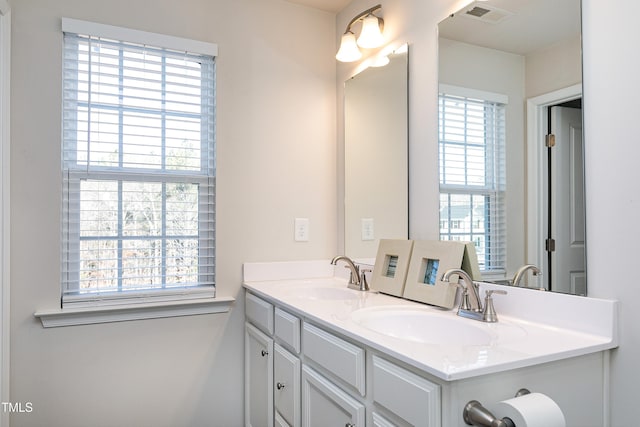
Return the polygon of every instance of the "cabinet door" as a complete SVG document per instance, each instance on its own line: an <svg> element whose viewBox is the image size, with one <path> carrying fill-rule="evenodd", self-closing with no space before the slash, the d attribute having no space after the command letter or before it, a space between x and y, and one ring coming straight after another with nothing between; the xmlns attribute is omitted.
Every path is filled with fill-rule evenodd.
<svg viewBox="0 0 640 427"><path fill-rule="evenodd" d="M301 409L300 402L300 360L276 343L274 349L274 380L275 384L274 397L276 413L281 415L291 427L299 427L301 418L300 413Z"/></svg>
<svg viewBox="0 0 640 427"><path fill-rule="evenodd" d="M248 292L245 292L245 317L260 329L270 335L272 335L274 331L274 308L272 304Z"/></svg>
<svg viewBox="0 0 640 427"><path fill-rule="evenodd" d="M302 427L365 427L365 406L325 378L307 366L303 366L302 381Z"/></svg>
<svg viewBox="0 0 640 427"><path fill-rule="evenodd" d="M365 352L363 348L353 344L327 331L305 322L303 326L303 352L306 357L312 360L348 385L352 387L364 396L366 391L365 382Z"/></svg>
<svg viewBox="0 0 640 427"><path fill-rule="evenodd" d="M273 427L273 340L249 323L245 323L245 427Z"/></svg>
<svg viewBox="0 0 640 427"><path fill-rule="evenodd" d="M295 316L288 313L276 306L274 313L274 323L275 337L282 343L292 351L298 355L300 352L300 319Z"/></svg>

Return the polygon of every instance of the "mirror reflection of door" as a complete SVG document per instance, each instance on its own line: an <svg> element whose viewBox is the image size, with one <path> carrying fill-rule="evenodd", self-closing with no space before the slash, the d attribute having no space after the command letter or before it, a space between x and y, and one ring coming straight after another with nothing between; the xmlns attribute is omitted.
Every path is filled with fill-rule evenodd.
<svg viewBox="0 0 640 427"><path fill-rule="evenodd" d="M547 289L581 295L586 295L585 238L583 146L581 99L577 99L549 108L549 132L555 137L554 142L547 147L548 194L547 217L547 261Z"/></svg>

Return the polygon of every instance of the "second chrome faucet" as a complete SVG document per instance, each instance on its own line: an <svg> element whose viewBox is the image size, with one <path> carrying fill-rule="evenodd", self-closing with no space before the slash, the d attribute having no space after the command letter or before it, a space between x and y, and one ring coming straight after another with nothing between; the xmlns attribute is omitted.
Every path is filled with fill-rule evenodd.
<svg viewBox="0 0 640 427"><path fill-rule="evenodd" d="M492 294L508 294L503 290L490 290L486 292L484 306L481 300L477 286L473 281L469 275L462 269L450 269L445 272L442 277L441 281L449 282L450 276L456 274L463 283L456 283L462 290L461 299L458 310L458 315L464 317L485 322L492 323L497 322L498 319L493 304Z"/></svg>
<svg viewBox="0 0 640 427"><path fill-rule="evenodd" d="M342 255L334 257L331 261L331 265L337 265L337 261L343 261L347 264L345 267L350 269L350 277L348 287L354 289L362 291L369 291L370 289L369 285L366 278L365 273L371 270L363 270L361 273L359 266L354 263L349 257Z"/></svg>
<svg viewBox="0 0 640 427"><path fill-rule="evenodd" d="M526 264L519 268L515 274L511 284L516 287L520 286L520 283L525 274L528 270L532 271L533 276L538 276L542 274L539 268L532 264Z"/></svg>

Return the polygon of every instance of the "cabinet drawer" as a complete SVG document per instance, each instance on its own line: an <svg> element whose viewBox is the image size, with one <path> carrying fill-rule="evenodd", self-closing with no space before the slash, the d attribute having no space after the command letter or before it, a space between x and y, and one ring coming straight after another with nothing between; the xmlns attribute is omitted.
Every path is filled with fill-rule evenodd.
<svg viewBox="0 0 640 427"><path fill-rule="evenodd" d="M440 386L429 381L411 372L377 356L373 356L372 380L373 384L373 400L410 424L419 427L440 426Z"/></svg>
<svg viewBox="0 0 640 427"><path fill-rule="evenodd" d="M363 396L365 395L365 350L354 345L330 333L305 322L303 328L303 351L304 355L312 360L346 383L354 388Z"/></svg>
<svg viewBox="0 0 640 427"><path fill-rule="evenodd" d="M273 323L273 314L274 310L273 305L259 298L252 294L247 292L245 295L245 315L253 324L270 335L273 335L274 328Z"/></svg>
<svg viewBox="0 0 640 427"><path fill-rule="evenodd" d="M276 307L275 310L275 335L279 340L283 344L292 351L299 355L300 351L300 319Z"/></svg>
<svg viewBox="0 0 640 427"><path fill-rule="evenodd" d="M300 403L301 387L300 376L300 360L278 344L276 344L274 350L274 402L276 411L287 423L291 427L300 427L300 412L301 408Z"/></svg>

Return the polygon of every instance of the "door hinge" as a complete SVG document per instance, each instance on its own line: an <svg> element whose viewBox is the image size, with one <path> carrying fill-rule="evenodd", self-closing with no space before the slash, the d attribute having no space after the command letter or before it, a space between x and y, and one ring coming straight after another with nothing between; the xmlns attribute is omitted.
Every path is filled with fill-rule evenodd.
<svg viewBox="0 0 640 427"><path fill-rule="evenodd" d="M554 252L555 250L555 239L549 238L545 240L545 250L548 252Z"/></svg>
<svg viewBox="0 0 640 427"><path fill-rule="evenodd" d="M555 146L556 142L555 141L555 135L553 134L547 134L549 135L545 135L545 146L550 148Z"/></svg>

